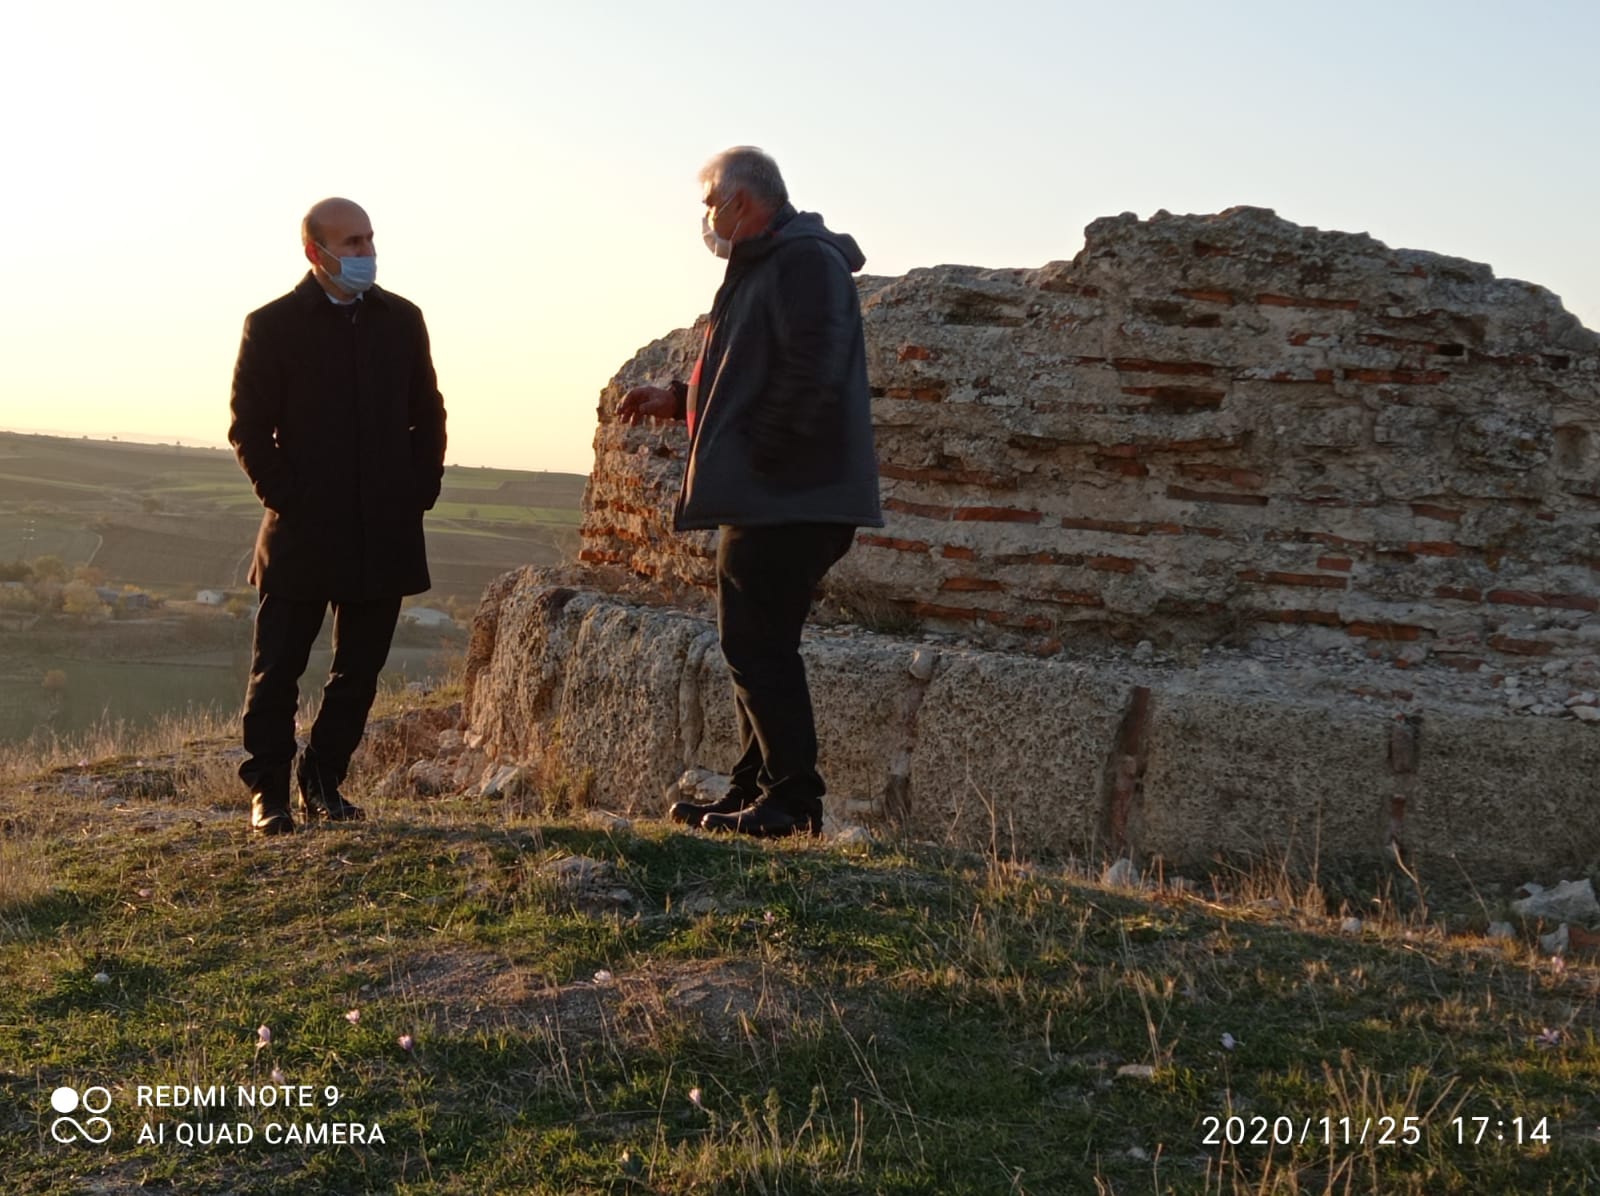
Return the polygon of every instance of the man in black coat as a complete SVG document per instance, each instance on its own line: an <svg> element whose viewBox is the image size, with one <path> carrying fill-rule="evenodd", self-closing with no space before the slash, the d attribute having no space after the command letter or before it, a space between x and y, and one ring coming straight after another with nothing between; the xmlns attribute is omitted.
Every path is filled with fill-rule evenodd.
<svg viewBox="0 0 1600 1196"><path fill-rule="evenodd" d="M446 438L445 418L422 314L414 304L374 285L376 263L371 222L358 204L334 197L315 204L302 221L303 251L312 268L293 291L247 316L233 380L229 439L264 508L249 577L260 593L242 735L248 757L238 771L252 792L252 828L265 836L293 832L290 791L299 680L328 608L332 606L334 655L307 750L294 770L304 815L338 821L360 819L363 812L338 792L368 716L404 597L430 588L422 518L440 494Z"/></svg>
<svg viewBox="0 0 1600 1196"><path fill-rule="evenodd" d="M735 147L713 158L702 171L705 244L729 263L712 307L702 351L689 383L634 387L623 397L618 415L632 422L644 417L688 419L691 452L674 514L677 530L717 527L718 635L733 683L741 751L726 798L711 804L679 802L670 813L676 821L768 838L821 829L824 783L816 767L818 741L799 641L816 585L851 546L858 526L882 526L862 322L853 275L865 262L853 238L828 230L819 215L794 209L775 161L755 147Z"/></svg>

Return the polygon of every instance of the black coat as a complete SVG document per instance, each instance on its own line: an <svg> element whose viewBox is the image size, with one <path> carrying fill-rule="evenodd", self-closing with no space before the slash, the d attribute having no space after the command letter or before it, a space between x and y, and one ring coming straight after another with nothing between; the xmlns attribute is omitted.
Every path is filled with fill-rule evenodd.
<svg viewBox="0 0 1600 1196"><path fill-rule="evenodd" d="M446 440L445 417L421 310L403 298L374 286L355 306L335 306L309 272L293 291L247 316L233 381L229 439L264 508L249 578L260 590L290 598L359 601L418 593L430 588L422 521L440 493Z"/></svg>
<svg viewBox="0 0 1600 1196"><path fill-rule="evenodd" d="M853 274L865 261L853 238L827 230L820 216L784 206L769 233L736 244L712 308L704 346L685 400L691 427L690 457L675 511L675 526L681 530L731 525L758 526L813 522L882 526L863 327Z"/></svg>

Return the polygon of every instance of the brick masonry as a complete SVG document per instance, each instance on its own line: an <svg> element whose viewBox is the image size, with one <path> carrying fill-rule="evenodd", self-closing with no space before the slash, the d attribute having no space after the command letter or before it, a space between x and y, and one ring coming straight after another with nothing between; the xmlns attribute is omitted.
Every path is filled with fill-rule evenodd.
<svg viewBox="0 0 1600 1196"><path fill-rule="evenodd" d="M1214 216L1109 217L1092 223L1078 257L1027 271L944 266L860 281L887 528L866 530L828 584L841 605L1005 645L1048 646L1079 635L1172 643L1295 639L1312 646L1353 642L1381 653L1422 651L1473 664L1591 654L1600 623L1600 342L1540 286L1495 278L1486 266L1425 252L1390 249L1368 236L1302 228L1259 208L1239 208ZM626 385L689 375L699 324L645 347L602 393L579 561L594 571L670 595L704 590L710 579L712 538L669 531L686 448L682 426L623 427L611 415Z"/></svg>

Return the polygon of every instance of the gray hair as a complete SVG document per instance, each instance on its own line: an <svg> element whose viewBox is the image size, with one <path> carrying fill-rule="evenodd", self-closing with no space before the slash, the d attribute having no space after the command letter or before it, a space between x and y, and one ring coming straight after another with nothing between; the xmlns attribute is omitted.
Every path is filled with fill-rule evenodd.
<svg viewBox="0 0 1600 1196"><path fill-rule="evenodd" d="M716 155L701 168L699 177L702 184L709 183L725 199L725 188L744 189L759 203L777 209L788 202L788 192L777 164L773 158L760 148L752 146L735 146Z"/></svg>

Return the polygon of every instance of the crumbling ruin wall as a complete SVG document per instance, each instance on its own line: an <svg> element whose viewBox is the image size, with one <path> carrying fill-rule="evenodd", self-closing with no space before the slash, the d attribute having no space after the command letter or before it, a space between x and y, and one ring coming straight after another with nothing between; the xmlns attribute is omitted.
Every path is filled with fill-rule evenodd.
<svg viewBox="0 0 1600 1196"><path fill-rule="evenodd" d="M1547 876L1600 859L1593 779L1600 764L1600 532L1600 342L1538 286L1497 279L1482 265L1304 228L1248 207L1213 216L1097 220L1078 258L1029 271L943 267L861 283L887 528L866 530L828 579L829 603L802 643L817 715L829 818L1003 852L1110 852L1190 864L1241 851L1394 859L1481 876ZM669 529L686 447L681 425L621 426L612 416L625 385L689 375L700 326L648 345L603 392L578 562L506 575L484 594L466 676L466 741L489 759L529 764L545 784L619 811L660 811L663 786L686 766L728 771L737 755L728 680L706 612L714 538Z"/></svg>
<svg viewBox="0 0 1600 1196"><path fill-rule="evenodd" d="M1292 224L1263 209L1239 208L1213 216L1098 219L1076 259L1025 271L946 266L861 283L887 528L867 530L829 580L833 595L869 622L959 631L975 641L1053 649L1079 632L1166 644L1294 640L1316 649L1343 642L1462 666L1592 652L1600 606L1600 341L1539 286L1497 278L1483 265ZM657 341L627 365L603 394L579 560L667 594L708 585L711 537L672 535L669 520L687 449L681 425L628 428L613 417L625 385L688 376L699 326Z"/></svg>

